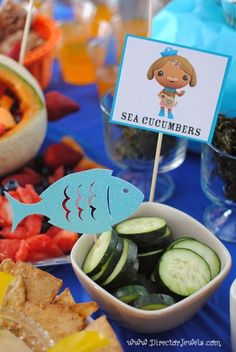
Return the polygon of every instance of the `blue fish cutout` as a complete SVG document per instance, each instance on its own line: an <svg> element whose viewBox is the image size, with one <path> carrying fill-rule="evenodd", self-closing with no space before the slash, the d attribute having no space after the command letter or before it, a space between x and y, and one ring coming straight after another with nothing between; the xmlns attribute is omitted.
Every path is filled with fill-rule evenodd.
<svg viewBox="0 0 236 352"><path fill-rule="evenodd" d="M27 216L34 214L40 214L46 216L50 219L49 223L69 231L84 233L99 233L110 229L112 225L117 223L127 218L137 209L144 199L144 195L134 186L128 182L113 176L111 170L97 169L70 174L55 182L40 195L41 201L33 204L24 204L16 200L5 191L5 195L10 203L13 213L13 220L12 231L14 231L19 223Z"/></svg>

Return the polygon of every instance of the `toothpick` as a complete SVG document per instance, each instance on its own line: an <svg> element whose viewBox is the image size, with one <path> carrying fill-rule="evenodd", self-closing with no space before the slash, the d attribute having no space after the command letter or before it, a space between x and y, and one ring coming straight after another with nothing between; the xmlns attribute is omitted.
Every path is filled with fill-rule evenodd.
<svg viewBox="0 0 236 352"><path fill-rule="evenodd" d="M24 60L25 56L27 43L30 29L31 24L32 16L34 1L35 0L29 0L29 3L27 15L25 23L24 31L22 40L20 53L19 58L19 62L22 66L24 64Z"/></svg>
<svg viewBox="0 0 236 352"><path fill-rule="evenodd" d="M149 198L149 202L153 202L154 200L155 195L156 183L158 172L159 165L160 159L161 148L162 144L163 134L159 132L158 136L156 150L155 159L154 163L153 170L151 185ZM150 37L152 33L152 29L153 9L153 1L151 0L149 0L149 6L148 25L148 37Z"/></svg>
<svg viewBox="0 0 236 352"><path fill-rule="evenodd" d="M157 141L157 144L155 158L153 169L153 171L151 185L149 198L149 202L153 202L154 201L156 184L156 180L157 178L159 165L161 148L162 144L163 134L161 133L159 133Z"/></svg>

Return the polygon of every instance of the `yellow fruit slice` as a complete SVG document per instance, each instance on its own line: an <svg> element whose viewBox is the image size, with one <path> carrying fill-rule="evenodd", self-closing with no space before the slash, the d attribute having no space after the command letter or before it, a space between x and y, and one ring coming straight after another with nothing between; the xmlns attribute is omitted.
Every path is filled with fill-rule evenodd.
<svg viewBox="0 0 236 352"><path fill-rule="evenodd" d="M109 339L107 338L95 331L83 331L68 336L65 338L61 340L55 345L53 347L49 348L47 352L95 352L97 351L101 348L108 346L110 343Z"/></svg>
<svg viewBox="0 0 236 352"><path fill-rule="evenodd" d="M1 306L5 295L8 288L11 283L15 278L16 277L8 273L4 272L0 272L0 306Z"/></svg>

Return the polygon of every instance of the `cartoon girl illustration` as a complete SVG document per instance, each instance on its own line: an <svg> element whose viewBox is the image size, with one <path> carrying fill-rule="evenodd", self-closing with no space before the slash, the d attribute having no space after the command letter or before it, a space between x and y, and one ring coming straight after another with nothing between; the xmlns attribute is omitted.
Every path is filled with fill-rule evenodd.
<svg viewBox="0 0 236 352"><path fill-rule="evenodd" d="M165 114L165 108L168 112L168 119L173 119L174 118L172 110L176 105L175 97L176 95L180 97L186 94L184 90L177 91L177 89L181 89L189 84L191 88L197 85L197 76L194 68L189 61L185 58L181 56L177 55L177 50L174 50L168 46L161 54L162 57L153 62L149 69L147 73L147 78L151 81L154 77L160 85L164 87L158 95L160 98L160 109L159 116L164 118Z"/></svg>

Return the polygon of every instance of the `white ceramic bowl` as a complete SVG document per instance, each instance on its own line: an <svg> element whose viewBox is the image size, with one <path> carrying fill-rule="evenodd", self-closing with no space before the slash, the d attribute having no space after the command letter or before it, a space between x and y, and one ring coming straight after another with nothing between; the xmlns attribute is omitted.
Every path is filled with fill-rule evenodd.
<svg viewBox="0 0 236 352"><path fill-rule="evenodd" d="M91 297L98 303L100 307L108 316L116 321L121 325L135 331L145 333L154 333L168 330L181 324L192 317L212 295L223 281L230 270L231 264L231 257L229 253L222 243L206 228L200 223L188 215L172 207L166 205L154 203L143 203L133 217L136 216L157 216L165 218L168 224L173 231L175 238L186 236L191 236L205 243L215 250L219 257L221 262L221 270L219 274L205 286L195 293L170 307L155 311L150 311L140 310L130 306L120 301L90 279L81 269L86 256L93 242L92 236L88 235L84 235L78 240L73 249L71 255L71 262L76 275L81 284Z"/></svg>

